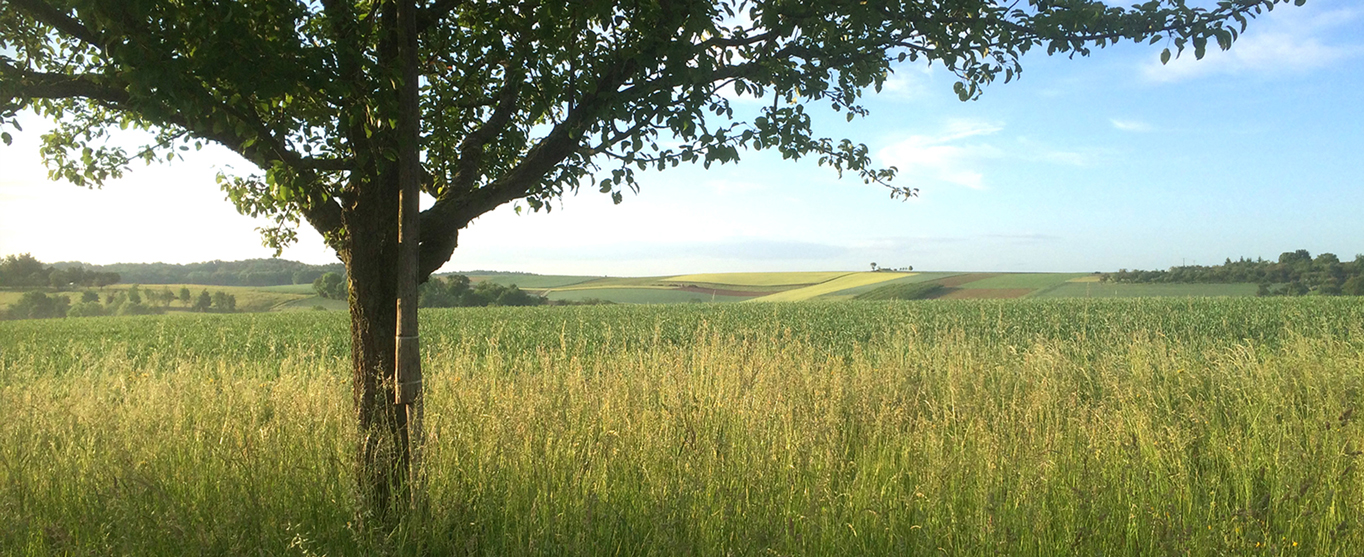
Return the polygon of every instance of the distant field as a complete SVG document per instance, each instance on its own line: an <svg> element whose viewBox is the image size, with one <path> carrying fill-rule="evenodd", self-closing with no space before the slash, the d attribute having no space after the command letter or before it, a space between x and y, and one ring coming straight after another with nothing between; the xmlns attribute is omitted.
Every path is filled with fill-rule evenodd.
<svg viewBox="0 0 1364 557"><path fill-rule="evenodd" d="M219 291L235 296L237 311L250 313L269 311L277 305L311 296L311 286L306 294L270 289L275 288L293 288L301 285L290 285L283 287L250 287L183 284L170 284L168 285L138 285L142 292L167 290L177 294L182 287L187 287L193 296L198 296L204 289L211 293ZM131 288L132 284L117 284L100 289L83 289L61 292L45 292L50 296L66 296L74 302L78 301L85 290L92 290L100 294L102 299L107 293L125 291ZM0 291L0 307L7 307L22 296L23 291ZM178 300L170 304L169 309L173 311L184 308Z"/></svg>
<svg viewBox="0 0 1364 557"><path fill-rule="evenodd" d="M519 289L531 289L554 288L562 287L604 278L600 276L539 275L469 275L472 282L489 282L501 285L508 286L515 284Z"/></svg>
<svg viewBox="0 0 1364 557"><path fill-rule="evenodd" d="M724 285L749 286L795 286L821 283L853 273L845 272L773 272L771 273L716 273L683 275L666 278L665 282L686 283L704 283Z"/></svg>
<svg viewBox="0 0 1364 557"><path fill-rule="evenodd" d="M858 272L845 274L822 283L796 289L789 290L753 299L754 302L784 302L809 300L824 295L859 287L880 284L888 281L906 277L911 275L903 273L871 272Z"/></svg>
<svg viewBox="0 0 1364 557"><path fill-rule="evenodd" d="M1157 297L1184 297L1255 296L1258 287L1254 284L1133 284L1082 282L1064 284L1056 288L1038 295L1039 298L1079 298L1084 297L1107 298Z"/></svg>
<svg viewBox="0 0 1364 557"><path fill-rule="evenodd" d="M662 288L612 288L560 290L551 291L547 296L550 300L564 300L579 301L593 298L621 304L668 304L698 302L731 302L749 299L748 297L717 295L681 290Z"/></svg>
<svg viewBox="0 0 1364 557"><path fill-rule="evenodd" d="M977 289L1017 289L1021 288L1038 289L1056 286L1069 280L1088 276L1084 273L1004 273L963 285L964 288Z"/></svg>
<svg viewBox="0 0 1364 557"><path fill-rule="evenodd" d="M914 272L906 274L898 273L898 278L883 282L867 284L841 290L824 295L820 299L847 299L883 287L897 284L927 282L961 274L952 272Z"/></svg>
<svg viewBox="0 0 1364 557"><path fill-rule="evenodd" d="M312 295L315 291L311 284L293 284L289 285L283 285L259 287L251 287L258 289L273 292L300 294Z"/></svg>
<svg viewBox="0 0 1364 557"><path fill-rule="evenodd" d="M316 310L317 306L329 311L349 311L348 301L344 300L335 300L313 296L283 303L272 308L272 311L301 311Z"/></svg>

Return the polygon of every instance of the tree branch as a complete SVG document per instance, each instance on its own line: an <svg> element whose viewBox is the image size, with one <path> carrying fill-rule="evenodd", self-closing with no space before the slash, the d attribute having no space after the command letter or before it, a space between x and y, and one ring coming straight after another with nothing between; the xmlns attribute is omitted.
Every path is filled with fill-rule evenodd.
<svg viewBox="0 0 1364 557"><path fill-rule="evenodd" d="M6 60L0 59L0 74L14 80L9 83L14 93L21 97L54 99L85 98L120 106L128 101L129 96L125 89L114 84L112 79L102 74L63 74L28 71L9 64Z"/></svg>
<svg viewBox="0 0 1364 557"><path fill-rule="evenodd" d="M8 4L15 6L35 19L54 28L63 33L104 51L106 42L100 36L72 17L41 0L7 0Z"/></svg>

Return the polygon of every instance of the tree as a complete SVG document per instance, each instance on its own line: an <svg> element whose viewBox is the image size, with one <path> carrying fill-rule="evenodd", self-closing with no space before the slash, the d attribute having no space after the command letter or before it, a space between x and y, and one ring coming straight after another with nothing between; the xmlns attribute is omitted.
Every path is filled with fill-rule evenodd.
<svg viewBox="0 0 1364 557"><path fill-rule="evenodd" d="M208 291L205 288L197 297L193 309L200 312L206 312L212 307L212 299Z"/></svg>
<svg viewBox="0 0 1364 557"><path fill-rule="evenodd" d="M1034 48L1075 56L1122 40L1166 42L1163 60L1190 47L1200 59L1210 43L1228 49L1251 17L1286 0L1228 0L1211 9L1189 8L1183 0L1155 0L1127 9L1091 0L962 0L797 2L770 0L516 2L432 0L325 0L317 2L127 2L4 0L0 27L0 124L27 108L58 121L41 151L52 175L88 187L122 175L132 159L169 160L179 151L213 141L238 153L260 170L254 175L220 175L220 183L240 212L274 220L262 235L276 250L292 241L300 219L317 229L346 265L352 326L353 391L361 435L358 458L362 491L379 513L400 493L411 452L407 422L420 411L415 371L415 315L416 285L451 258L460 231L478 216L510 201L549 211L548 201L588 184L620 202L625 188L636 189L635 170L738 161L740 149L775 149L788 159L813 157L821 164L889 187L892 197L916 195L914 188L890 186L895 169L873 169L866 145L817 136L805 105L828 106L851 119L867 113L857 101L867 88L879 89L898 62L939 63L959 76L954 90L963 100L976 99L985 84L1018 76L1021 56ZM133 153L102 141L113 126L147 129L156 137ZM754 115L733 109L728 93L772 101ZM418 214L417 189L434 197L434 204Z"/></svg>
<svg viewBox="0 0 1364 557"><path fill-rule="evenodd" d="M24 293L19 300L11 305L7 312L7 317L11 319L42 319L66 317L71 302L67 296L49 296L42 292L33 291Z"/></svg>
<svg viewBox="0 0 1364 557"><path fill-rule="evenodd" d="M186 286L182 286L179 291L178 298L181 303L183 307L189 307L192 297L190 290Z"/></svg>
<svg viewBox="0 0 1364 557"><path fill-rule="evenodd" d="M338 274L329 272L322 275L316 279L313 283L314 292L320 297L328 299L345 300L348 296L348 291L345 278Z"/></svg>
<svg viewBox="0 0 1364 557"><path fill-rule="evenodd" d="M1354 275L1343 283L1341 287L1341 293L1346 295L1355 296L1364 296L1364 275Z"/></svg>

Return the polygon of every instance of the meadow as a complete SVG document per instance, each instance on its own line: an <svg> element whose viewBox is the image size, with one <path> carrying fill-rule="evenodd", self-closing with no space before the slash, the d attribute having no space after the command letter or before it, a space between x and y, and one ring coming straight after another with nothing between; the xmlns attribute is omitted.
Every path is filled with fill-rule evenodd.
<svg viewBox="0 0 1364 557"><path fill-rule="evenodd" d="M1364 544L1364 432L1358 406L1364 398L1364 299L1315 298L1057 299L553 307L422 310L426 397L425 504L392 530L361 529L350 469L352 447L347 317L338 312L80 318L0 323L0 554L535 555L592 554L657 555L1354 555Z"/></svg>

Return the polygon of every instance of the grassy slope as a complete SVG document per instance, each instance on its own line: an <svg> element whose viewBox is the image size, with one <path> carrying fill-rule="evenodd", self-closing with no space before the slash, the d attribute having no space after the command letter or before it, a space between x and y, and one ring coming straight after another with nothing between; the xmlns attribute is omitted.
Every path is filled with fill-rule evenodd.
<svg viewBox="0 0 1364 557"><path fill-rule="evenodd" d="M961 289L1009 289L1024 288L1041 289L1056 286L1064 283L1069 280L1086 276L1088 275L1084 273L1008 273L960 285Z"/></svg>
<svg viewBox="0 0 1364 557"><path fill-rule="evenodd" d="M880 283L873 283L849 288L821 296L820 299L849 299L857 295L872 291L882 287L898 284L916 283L936 280L961 274L953 272L915 272L907 275L902 275L898 278Z"/></svg>
<svg viewBox="0 0 1364 557"><path fill-rule="evenodd" d="M729 302L746 300L748 297L716 295L663 288L643 288L610 287L606 288L557 290L551 292L546 296L552 300L572 300L576 301L593 298L617 303L636 304L663 304L697 302Z"/></svg>
<svg viewBox="0 0 1364 557"><path fill-rule="evenodd" d="M846 272L774 272L770 273L715 273L683 275L665 278L665 282L680 283L705 283L709 286L796 286L823 283L852 273Z"/></svg>
<svg viewBox="0 0 1364 557"><path fill-rule="evenodd" d="M801 288L789 290L749 300L755 302L770 302L803 301L857 287L871 285L906 277L911 275L903 273L864 272L846 274L825 282Z"/></svg>
<svg viewBox="0 0 1364 557"><path fill-rule="evenodd" d="M429 511L410 516L392 537L358 530L349 461L353 447L345 317L336 313L122 318L0 323L0 543L3 554L542 555L681 555L1354 555L1364 544L1364 473L1358 466L1364 423L1358 415L1359 362L1364 360L1364 301L1356 299L1101 300L561 308L489 308L423 311Z"/></svg>

